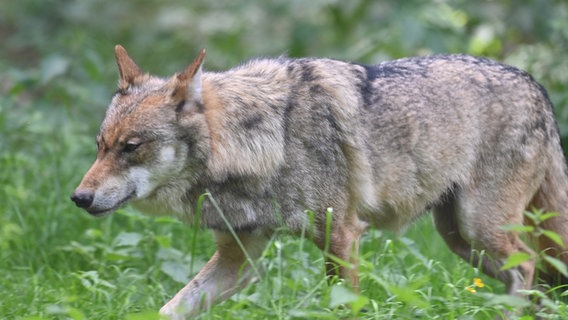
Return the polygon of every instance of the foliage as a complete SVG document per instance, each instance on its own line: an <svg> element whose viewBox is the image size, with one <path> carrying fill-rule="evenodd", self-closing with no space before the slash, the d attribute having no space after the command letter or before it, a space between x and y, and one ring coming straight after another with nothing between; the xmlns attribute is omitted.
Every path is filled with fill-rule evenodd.
<svg viewBox="0 0 568 320"><path fill-rule="evenodd" d="M0 2L0 133L0 314L6 319L155 319L157 309L193 275L211 254L214 247L210 235L172 220L145 218L127 208L102 221L85 216L67 198L94 157L94 136L117 79L112 47L118 42L124 45L145 70L165 76L183 68L203 46L208 49L205 66L213 71L228 68L250 57L267 55L324 56L370 63L411 55L458 52L489 56L525 69L547 88L557 110L562 137L568 137L568 2L557 0L512 1L418 0L403 1L275 0L270 1L220 0L169 1L147 0L134 1L24 0ZM202 318L239 318L264 319L336 318L357 315L364 319L395 318L490 318L519 303L495 294L503 289L500 284L483 276L448 251L427 220L421 222L400 239L374 230L363 239L361 265L362 293L349 292L341 283L326 284L323 274L323 258L306 239L275 238L265 253L263 279ZM541 318L567 317L566 304L546 299L554 313ZM472 279L483 278L485 285L479 288Z"/></svg>

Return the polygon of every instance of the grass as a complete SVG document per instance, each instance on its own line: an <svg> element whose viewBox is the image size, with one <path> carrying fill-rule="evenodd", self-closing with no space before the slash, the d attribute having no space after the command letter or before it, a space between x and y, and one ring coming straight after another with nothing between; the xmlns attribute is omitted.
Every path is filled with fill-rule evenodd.
<svg viewBox="0 0 568 320"><path fill-rule="evenodd" d="M190 227L168 218L151 218L143 216L127 207L104 219L92 218L72 205L68 197L94 157L94 136L102 111L96 117L65 108L57 109L28 104L17 108L15 101L3 96L0 100L0 216L0 311L3 319L156 319L158 309L192 277L214 251L213 239L208 232ZM204 314L200 319L336 319L357 316L363 319L491 319L519 302L501 294L504 285L483 275L479 271L449 252L435 231L429 218L423 218L401 236L374 230L366 234L361 245L361 294L354 294L339 281L328 283L325 278L322 254L309 241L284 235L276 238L269 245L260 264L266 272L258 281L227 301ZM548 298L542 318L561 319L568 316L566 304ZM480 278L486 286L474 287L474 278Z"/></svg>

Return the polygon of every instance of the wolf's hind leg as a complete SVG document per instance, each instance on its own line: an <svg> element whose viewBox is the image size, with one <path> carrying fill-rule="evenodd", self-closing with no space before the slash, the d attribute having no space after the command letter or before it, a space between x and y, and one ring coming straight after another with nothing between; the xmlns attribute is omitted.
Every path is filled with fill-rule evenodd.
<svg viewBox="0 0 568 320"><path fill-rule="evenodd" d="M267 244L269 237L252 233L242 233L238 236L247 254L245 254L233 236L227 232L214 232L217 244L217 250L213 256L194 278L165 305L160 309L160 314L168 316L173 320L184 319L201 311L210 308L213 304L223 301L246 286L255 275L249 262L248 257L254 261L260 257Z"/></svg>
<svg viewBox="0 0 568 320"><path fill-rule="evenodd" d="M523 214L526 204L532 195L530 190L525 190L517 186L527 186L531 184L513 183L509 182L497 187L494 180L488 186L481 182L474 188L462 188L454 191L447 201L437 207L434 214L436 227L452 251L476 266L480 265L484 273L500 280L506 284L508 294L517 294L518 290L531 288L535 269L535 263L532 259L524 262L515 267L501 271L500 269L512 254L523 252L533 256L533 252L519 237L516 233L504 230L502 225L523 224ZM491 258L481 255L471 249L484 250ZM487 190L497 190L491 193Z"/></svg>
<svg viewBox="0 0 568 320"><path fill-rule="evenodd" d="M449 248L453 252L460 257L474 266L480 268L482 272L494 278L499 278L500 274L496 264L489 259L486 255L476 250L473 250L472 245L462 237L459 230L457 221L454 195L452 194L444 197L444 201L436 206L433 210L434 223L438 232ZM504 281L504 279L499 280Z"/></svg>

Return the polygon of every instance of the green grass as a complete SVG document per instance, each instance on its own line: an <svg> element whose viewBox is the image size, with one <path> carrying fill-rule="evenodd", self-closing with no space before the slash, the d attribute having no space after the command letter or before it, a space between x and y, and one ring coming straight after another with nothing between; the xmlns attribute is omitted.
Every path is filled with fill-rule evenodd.
<svg viewBox="0 0 568 320"><path fill-rule="evenodd" d="M143 216L128 208L102 219L94 219L73 206L68 197L95 156L93 138L98 120L92 120L85 125L83 117L68 110L46 111L36 107L12 108L14 101L4 98L0 105L0 130L6 133L1 136L0 164L0 314L6 319L157 319L157 311L203 265L214 250L213 238L207 231L195 229L168 218L151 218ZM420 220L401 236L373 230L366 234L361 244L361 294L355 294L338 282L328 284L324 276L322 254L307 240L282 235L270 243L260 264L266 272L258 281L224 303L215 307L200 318L205 319L329 319L346 318L356 315L363 319L488 319L498 315L510 304L516 303L501 295L503 285L487 277L449 252L435 231L429 217ZM550 313L543 318L562 318L568 315L565 303L548 300ZM465 289L472 286L474 277L480 277L486 285L473 294Z"/></svg>

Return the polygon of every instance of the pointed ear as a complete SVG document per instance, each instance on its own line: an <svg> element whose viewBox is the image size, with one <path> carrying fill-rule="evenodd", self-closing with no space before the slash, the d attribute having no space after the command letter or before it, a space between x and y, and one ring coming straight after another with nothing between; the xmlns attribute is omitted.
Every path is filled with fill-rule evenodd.
<svg viewBox="0 0 568 320"><path fill-rule="evenodd" d="M202 66L206 51L202 49L194 61L184 70L176 75L174 80L175 80L176 87L172 94L173 98L178 101L187 100L189 97L195 101L201 102L201 82Z"/></svg>
<svg viewBox="0 0 568 320"><path fill-rule="evenodd" d="M204 58L206 53L206 49L202 49L199 54L195 59L185 70L178 74L178 79L181 81L185 81L190 79L194 77L201 69Z"/></svg>
<svg viewBox="0 0 568 320"><path fill-rule="evenodd" d="M129 56L126 50L120 45L115 45L115 53L116 61L118 66L120 78L120 82L119 84L120 88L126 88L133 83L135 78L142 75L142 71L133 60Z"/></svg>

